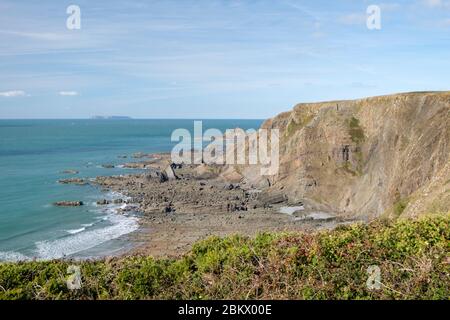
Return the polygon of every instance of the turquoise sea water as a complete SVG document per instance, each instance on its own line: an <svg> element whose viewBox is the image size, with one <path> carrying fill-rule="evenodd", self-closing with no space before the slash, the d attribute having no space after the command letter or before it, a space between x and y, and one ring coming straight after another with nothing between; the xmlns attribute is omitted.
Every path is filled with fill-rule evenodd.
<svg viewBox="0 0 450 320"><path fill-rule="evenodd" d="M96 187L90 186L60 185L57 180L64 178L90 178L100 175L116 175L136 172L134 170L117 168L111 169L102 168L101 164L113 164L118 165L124 162L137 161L130 157L134 152L144 152L148 153L169 151L177 143L170 141L172 131L180 127L193 131L193 120L0 120L0 261L11 261L29 259L49 259L65 257L92 257L106 255L125 249L130 244L126 239L127 235L138 229L138 213L125 216L114 213L118 206L97 207L94 203L100 199L121 197L112 193L106 194ZM203 120L203 129L216 128L223 131L237 127L245 129L259 128L261 120ZM56 208L51 203L64 200L82 200L86 206L74 208ZM77 175L64 174L60 172L68 169L80 171ZM129 159L119 159L118 155L127 155Z"/></svg>

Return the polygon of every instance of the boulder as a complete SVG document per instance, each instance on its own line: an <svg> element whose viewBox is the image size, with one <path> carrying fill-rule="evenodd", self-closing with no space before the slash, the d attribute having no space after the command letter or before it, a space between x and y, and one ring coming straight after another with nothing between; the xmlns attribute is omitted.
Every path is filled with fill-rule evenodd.
<svg viewBox="0 0 450 320"><path fill-rule="evenodd" d="M59 183L64 184L68 184L85 185L89 183L85 180L80 178L72 178L70 179L64 179L58 180Z"/></svg>
<svg viewBox="0 0 450 320"><path fill-rule="evenodd" d="M61 201L59 202L55 202L54 205L60 207L77 207L82 206L85 204L81 201Z"/></svg>
<svg viewBox="0 0 450 320"><path fill-rule="evenodd" d="M65 170L60 173L65 174L77 174L80 172L76 170Z"/></svg>
<svg viewBox="0 0 450 320"><path fill-rule="evenodd" d="M169 165L164 171L164 173L169 181L176 180L178 179L177 175L175 173L171 165Z"/></svg>
<svg viewBox="0 0 450 320"><path fill-rule="evenodd" d="M171 163L170 165L173 170L178 169L182 169L183 165L182 163Z"/></svg>
<svg viewBox="0 0 450 320"><path fill-rule="evenodd" d="M165 173L158 170L152 170L146 175L146 179L149 180L157 180L161 183L165 182L169 180L166 174Z"/></svg>
<svg viewBox="0 0 450 320"><path fill-rule="evenodd" d="M170 206L166 206L162 208L161 212L164 213L170 213L175 212L175 210L172 206L168 205Z"/></svg>
<svg viewBox="0 0 450 320"><path fill-rule="evenodd" d="M245 203L228 203L227 206L227 211L230 212L247 211L248 211L248 208Z"/></svg>
<svg viewBox="0 0 450 320"><path fill-rule="evenodd" d="M242 181L243 177L236 169L234 166L229 166L225 171L220 174L220 177L224 180L228 182L234 183L238 183Z"/></svg>
<svg viewBox="0 0 450 320"><path fill-rule="evenodd" d="M194 170L196 180L197 179L212 179L217 177L217 175L215 172L213 167L206 164L202 164L197 166L196 166Z"/></svg>
<svg viewBox="0 0 450 320"><path fill-rule="evenodd" d="M228 184L224 186L224 189L227 190L236 190L240 189L240 185L238 184Z"/></svg>
<svg viewBox="0 0 450 320"><path fill-rule="evenodd" d="M265 189L271 186L270 180L265 176L261 176L261 167L259 166L250 166L242 169L243 181L246 184L258 189Z"/></svg>
<svg viewBox="0 0 450 320"><path fill-rule="evenodd" d="M111 202L107 201L109 200L103 199L101 200L100 200L96 202L98 206L99 205L107 205Z"/></svg>
<svg viewBox="0 0 450 320"><path fill-rule="evenodd" d="M266 205L277 204L285 202L288 200L286 195L282 193L264 192L263 192L258 195L258 201Z"/></svg>

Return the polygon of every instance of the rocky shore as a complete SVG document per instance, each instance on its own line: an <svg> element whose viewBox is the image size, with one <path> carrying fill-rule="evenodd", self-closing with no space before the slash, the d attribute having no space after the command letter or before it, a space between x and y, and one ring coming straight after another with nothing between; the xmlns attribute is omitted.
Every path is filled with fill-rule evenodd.
<svg viewBox="0 0 450 320"><path fill-rule="evenodd" d="M187 251L195 241L211 235L223 236L236 233L250 235L266 231L288 231L330 229L338 225L355 221L369 221L379 218L414 217L425 213L448 214L450 203L448 188L450 178L449 145L450 129L447 121L450 110L450 92L417 92L355 100L299 104L289 111L265 121L260 129L279 131L279 160L277 173L269 178L261 173L261 166L246 164L235 165L189 165L172 163L169 154L149 154L141 151L130 155L117 155L124 162L120 165L104 164L102 168L118 168L137 169L139 174L105 177L93 179L71 178L61 179L59 183L79 185L95 184L109 191L116 191L129 197L125 210L137 209L141 214L142 232L136 234L137 241L144 244L136 251L156 256L176 255ZM98 199L98 205L109 205L107 200ZM258 138L255 134L247 136L249 142Z"/></svg>
<svg viewBox="0 0 450 320"><path fill-rule="evenodd" d="M151 155L151 159L135 163L135 168L147 168L146 173L104 177L98 176L93 183L98 185L106 191L115 191L130 197L129 203L134 203L141 214L141 232L134 234L134 240L141 244L134 253L143 253L155 256L175 256L183 253L190 249L193 243L210 235L226 236L232 234L254 235L260 232L330 229L341 223L348 223L346 219L336 217L329 213L323 218L300 219L295 212L301 211L302 217L317 210L304 203L289 203L287 197L280 191L272 190L267 186L256 187L244 179L231 168L223 166L193 165L181 165L171 163L169 154ZM282 208L292 208L297 209L289 214L282 213ZM98 205L108 204L106 200L99 200ZM150 157L146 155L138 158Z"/></svg>

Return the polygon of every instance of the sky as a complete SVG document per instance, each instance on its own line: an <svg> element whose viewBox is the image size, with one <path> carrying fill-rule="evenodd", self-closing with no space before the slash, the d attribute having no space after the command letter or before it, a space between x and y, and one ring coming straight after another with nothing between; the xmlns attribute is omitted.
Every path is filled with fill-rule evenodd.
<svg viewBox="0 0 450 320"><path fill-rule="evenodd" d="M374 0L310 0L189 0L125 1L0 0L0 118L88 118L95 115L117 115L138 118L232 118L263 119L291 109L296 103L355 98L411 91L450 90L450 0L402 0L378 2ZM381 29L370 29L366 26L368 5L378 5L381 15ZM80 7L80 29L67 29L69 15L66 11L69 4Z"/></svg>

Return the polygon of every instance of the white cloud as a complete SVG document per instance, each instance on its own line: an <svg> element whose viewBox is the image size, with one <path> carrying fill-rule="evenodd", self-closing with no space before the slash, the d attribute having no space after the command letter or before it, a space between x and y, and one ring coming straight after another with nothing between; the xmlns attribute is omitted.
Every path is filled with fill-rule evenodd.
<svg viewBox="0 0 450 320"><path fill-rule="evenodd" d="M24 96L27 94L24 91L20 90L14 90L10 91L0 92L0 97L15 97Z"/></svg>
<svg viewBox="0 0 450 320"><path fill-rule="evenodd" d="M74 91L60 91L59 94L61 96L77 96L78 94L78 92Z"/></svg>

